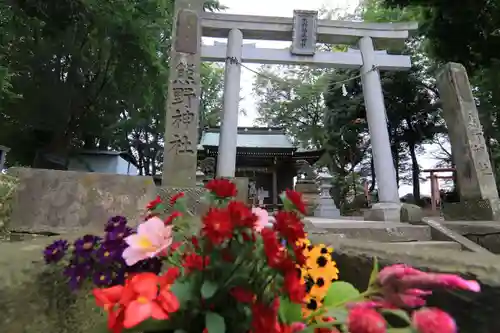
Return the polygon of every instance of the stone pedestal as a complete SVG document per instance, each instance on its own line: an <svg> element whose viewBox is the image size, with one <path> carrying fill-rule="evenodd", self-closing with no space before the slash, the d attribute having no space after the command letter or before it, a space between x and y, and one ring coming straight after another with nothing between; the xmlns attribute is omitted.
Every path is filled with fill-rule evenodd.
<svg viewBox="0 0 500 333"><path fill-rule="evenodd" d="M395 203L374 203L369 210L365 211L364 216L364 220L369 221L382 221L401 222L401 204Z"/></svg>
<svg viewBox="0 0 500 333"><path fill-rule="evenodd" d="M309 180L298 180L295 186L295 191L302 193L304 204L305 202L306 208L307 216L312 216L317 206L319 197L318 192L318 187L315 181Z"/></svg>
<svg viewBox="0 0 500 333"><path fill-rule="evenodd" d="M320 173L318 176L319 185L320 189L320 193L317 205L314 214L315 217L330 218L336 218L340 217L340 212L330 194L330 190L332 187L331 183L332 179L331 175L327 173Z"/></svg>

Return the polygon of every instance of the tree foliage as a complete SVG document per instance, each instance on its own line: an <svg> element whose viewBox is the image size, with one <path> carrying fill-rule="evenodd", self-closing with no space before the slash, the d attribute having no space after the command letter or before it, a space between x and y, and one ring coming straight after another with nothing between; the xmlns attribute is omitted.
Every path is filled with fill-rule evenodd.
<svg viewBox="0 0 500 333"><path fill-rule="evenodd" d="M0 10L0 142L12 148L8 162L45 167L61 168L71 153L80 149L111 148L133 152L144 174L154 173L160 168L159 159L163 139L165 99L168 86L168 68L173 2L164 0L63 0L54 2L39 0L24 0L13 2L2 2ZM203 70L206 76L211 77L206 84L212 89L220 89L221 73L219 68L207 64ZM211 99L218 98L217 93L204 91L207 97L203 102L210 114L216 106ZM206 1L207 10L220 9L218 1ZM49 156L62 157L56 163Z"/></svg>

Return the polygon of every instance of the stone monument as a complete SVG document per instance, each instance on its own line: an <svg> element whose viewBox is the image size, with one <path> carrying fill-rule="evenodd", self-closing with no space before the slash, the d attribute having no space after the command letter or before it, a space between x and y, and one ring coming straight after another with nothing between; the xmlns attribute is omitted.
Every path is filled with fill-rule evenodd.
<svg viewBox="0 0 500 333"><path fill-rule="evenodd" d="M460 203L447 204L444 211L445 219L456 220L493 220L500 221L500 202L495 179L492 169L476 106L465 68L459 63L448 63L441 70L437 76L437 81L443 107L444 116L448 129L459 187Z"/></svg>
<svg viewBox="0 0 500 333"><path fill-rule="evenodd" d="M196 212L200 209L200 197L205 189L196 186L198 129L200 90L201 24L201 14L203 6L203 1L189 0L175 0L171 49L170 51L169 76L165 125L165 141L163 159L162 187L158 194L167 202L173 194L184 192L187 198L189 210Z"/></svg>
<svg viewBox="0 0 500 333"><path fill-rule="evenodd" d="M314 212L314 217L331 218L336 218L340 217L340 212L330 194L330 190L332 186L331 182L333 177L327 172L320 172L317 179L318 179L320 190L320 194L317 206Z"/></svg>

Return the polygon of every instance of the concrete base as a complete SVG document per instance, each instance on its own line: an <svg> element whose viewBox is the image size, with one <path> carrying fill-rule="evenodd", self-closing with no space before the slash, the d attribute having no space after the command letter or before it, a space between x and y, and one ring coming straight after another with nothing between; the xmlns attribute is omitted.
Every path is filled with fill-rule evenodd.
<svg viewBox="0 0 500 333"><path fill-rule="evenodd" d="M204 214L208 209L208 205L201 200L202 196L206 193L206 189L202 187L191 187L187 188L171 187L162 187L157 190L158 195L162 198L166 211L170 213L173 207L170 204L170 199L175 195L181 192L185 193L186 200L186 204L189 211L196 215L200 216Z"/></svg>
<svg viewBox="0 0 500 333"><path fill-rule="evenodd" d="M364 213L364 219L367 221L384 221L401 222L401 203L377 203L372 206L372 208Z"/></svg>
<svg viewBox="0 0 500 333"><path fill-rule="evenodd" d="M385 243L386 245L397 246L404 248L425 248L446 249L455 250L460 251L462 248L460 244L455 242L449 241L419 241L415 242L397 242Z"/></svg>
<svg viewBox="0 0 500 333"><path fill-rule="evenodd" d="M500 221L500 199L479 199L473 200L470 199L455 203L445 203L443 206L443 213L445 220L452 221L462 220L463 221Z"/></svg>
<svg viewBox="0 0 500 333"><path fill-rule="evenodd" d="M404 224L396 222L362 221L350 220L352 221L342 220L323 219L313 218L308 218L319 230L317 231L321 233L321 229L325 230L330 234L343 234L347 238L353 238L379 242L398 242L421 241L427 241L431 240L431 235L430 228L426 226L419 226Z"/></svg>

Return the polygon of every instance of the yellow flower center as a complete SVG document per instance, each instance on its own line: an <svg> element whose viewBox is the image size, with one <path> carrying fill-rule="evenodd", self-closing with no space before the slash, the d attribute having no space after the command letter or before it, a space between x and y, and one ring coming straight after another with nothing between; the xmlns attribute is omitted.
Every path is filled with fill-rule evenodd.
<svg viewBox="0 0 500 333"><path fill-rule="evenodd" d="M109 251L105 251L103 255L105 256L103 257L106 257L110 256L110 252Z"/></svg>
<svg viewBox="0 0 500 333"><path fill-rule="evenodd" d="M140 237L137 243L138 247L146 251L151 252L155 251L155 248L152 243L148 238L144 236L140 236Z"/></svg>
<svg viewBox="0 0 500 333"><path fill-rule="evenodd" d="M148 299L145 297L141 296L140 295L137 299L138 302L142 304L144 304L148 303Z"/></svg>

